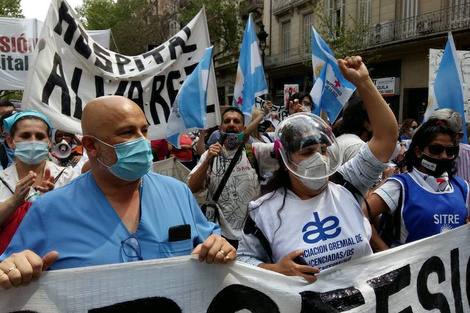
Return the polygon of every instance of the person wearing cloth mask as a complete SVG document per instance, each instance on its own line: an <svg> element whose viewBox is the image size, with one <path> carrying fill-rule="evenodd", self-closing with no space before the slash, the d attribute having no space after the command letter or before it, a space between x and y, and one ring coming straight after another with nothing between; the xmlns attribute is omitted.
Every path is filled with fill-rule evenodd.
<svg viewBox="0 0 470 313"><path fill-rule="evenodd" d="M347 261L373 254L369 242L372 230L369 221L362 212L363 195L370 187L384 169L395 147L398 129L393 113L385 102L373 83L360 56L337 60L343 76L355 85L364 103L368 113L374 136L349 163L341 165L341 151L329 125L317 116L310 113L300 113L290 116L278 125L275 134L276 139L275 148L280 165L268 184L265 193L249 205L250 212L238 250L238 260L257 266L290 276L301 276L309 282L314 282L319 271ZM347 243L331 251L324 247L337 242ZM342 181L342 186L328 180L335 173L337 182Z"/></svg>
<svg viewBox="0 0 470 313"><path fill-rule="evenodd" d="M225 264L236 259L236 250L218 235L220 231L217 225L207 222L186 184L169 177L150 172L152 161L151 147L148 138L148 123L142 110L134 101L121 96L102 96L86 104L81 120L83 136L82 143L88 154L91 170L58 190L54 190L36 199L11 242L0 259L0 286L6 289L16 286L26 285L40 277L43 270L51 270L136 261L197 254L201 262Z"/></svg>
<svg viewBox="0 0 470 313"><path fill-rule="evenodd" d="M4 125L3 121L13 115L22 111L19 109L15 109L13 110L7 111L3 113L0 117L0 122L1 132L3 135L5 139L0 145L0 170L4 170L5 169L13 164L15 160L14 149L9 146L8 147L8 142L5 138L9 137L9 132L4 130Z"/></svg>
<svg viewBox="0 0 470 313"><path fill-rule="evenodd" d="M61 166L69 166L73 167L79 162L83 155L83 147L81 142L79 138L75 134L58 129L54 129L52 133L53 142L54 146L63 142L70 146L70 155L66 157L61 158L53 152L51 153L53 157L57 160L57 163Z"/></svg>
<svg viewBox="0 0 470 313"><path fill-rule="evenodd" d="M35 197L40 194L64 185L78 176L73 170L59 167L52 162L46 160L51 143L50 139L51 125L47 117L33 110L28 110L16 114L4 120L4 130L10 134L7 138L8 143L15 151L16 161L8 168L0 172L0 252L4 251L29 208Z"/></svg>
<svg viewBox="0 0 470 313"><path fill-rule="evenodd" d="M457 227L467 223L469 214L468 201L469 193L467 184L462 178L455 176L455 162L459 153L458 138L458 132L449 127L447 121L438 119L430 119L419 128L414 135L409 148L405 155L405 162L408 172L401 175L393 175L367 199L373 217L387 212L400 219L395 225L400 224L392 232L382 235L386 242L374 239L374 249L378 251L385 250L390 246L395 246L425 238Z"/></svg>
<svg viewBox="0 0 470 313"><path fill-rule="evenodd" d="M413 119L405 119L402 124L402 125L400 129L400 135L399 140L411 140L412 137L418 126L418 123Z"/></svg>

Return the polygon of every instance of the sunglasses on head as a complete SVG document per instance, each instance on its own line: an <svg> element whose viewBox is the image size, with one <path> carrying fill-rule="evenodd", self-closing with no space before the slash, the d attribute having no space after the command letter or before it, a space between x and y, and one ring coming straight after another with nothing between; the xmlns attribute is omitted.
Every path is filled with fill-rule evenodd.
<svg viewBox="0 0 470 313"><path fill-rule="evenodd" d="M455 157L454 156L458 155L459 151L459 146L445 146L433 144L432 145L428 145L429 152L432 154L436 155L440 155L445 149L447 156Z"/></svg>

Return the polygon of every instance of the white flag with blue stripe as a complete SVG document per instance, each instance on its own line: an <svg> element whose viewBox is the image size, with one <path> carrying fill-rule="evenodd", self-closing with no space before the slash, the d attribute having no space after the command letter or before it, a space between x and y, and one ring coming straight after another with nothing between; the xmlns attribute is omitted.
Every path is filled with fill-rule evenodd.
<svg viewBox="0 0 470 313"><path fill-rule="evenodd" d="M344 78L339 69L338 63L331 50L326 43L312 26L313 35L312 38L312 60L314 85L310 93L314 102L315 110L312 112L320 117L320 109L326 112L330 121L333 123L343 107L355 90L355 86L350 82Z"/></svg>
<svg viewBox="0 0 470 313"><path fill-rule="evenodd" d="M256 34L255 33L252 16L250 13L246 26L241 48L234 91L233 106L237 107L245 114L245 124L248 124L251 120L251 113L255 103L255 97L260 96L267 93L267 86Z"/></svg>
<svg viewBox="0 0 470 313"><path fill-rule="evenodd" d="M433 86L430 86L428 105L424 116L424 120L427 120L430 114L436 110L446 108L453 109L461 115L463 119L463 129L464 135L462 140L463 144L468 142L465 124L464 99L464 90L462 74L461 63L457 53L451 32L448 32L448 40L436 76Z"/></svg>
<svg viewBox="0 0 470 313"><path fill-rule="evenodd" d="M167 139L171 144L179 149L180 145L179 136L183 131L191 129L206 129L206 113L207 91L209 77L209 73L212 62L212 58L213 46L207 48L203 57L199 63L182 85L175 99L169 118L167 125Z"/></svg>

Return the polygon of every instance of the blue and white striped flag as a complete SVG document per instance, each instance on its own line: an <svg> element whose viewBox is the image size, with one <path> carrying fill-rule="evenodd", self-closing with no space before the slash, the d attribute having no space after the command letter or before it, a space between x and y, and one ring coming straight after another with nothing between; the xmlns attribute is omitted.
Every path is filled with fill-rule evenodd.
<svg viewBox="0 0 470 313"><path fill-rule="evenodd" d="M312 60L314 85L310 93L314 102L315 108L313 113L320 116L320 109L326 112L331 123L333 123L341 110L352 94L355 90L355 86L350 82L344 78L339 69L338 63L332 52L326 43L316 31L312 26L313 35L312 38Z"/></svg>
<svg viewBox="0 0 470 313"><path fill-rule="evenodd" d="M252 16L250 13L246 26L241 48L234 91L233 106L237 107L245 114L245 126L251 121L251 113L255 103L255 97L262 95L267 93L267 87L256 34L255 33Z"/></svg>
<svg viewBox="0 0 470 313"><path fill-rule="evenodd" d="M167 141L177 148L180 148L179 136L183 131L198 128L202 129L206 128L206 113L207 89L209 78L209 73L212 62L212 58L213 46L207 48L203 57L199 63L182 85L175 99L169 118L167 125Z"/></svg>
<svg viewBox="0 0 470 313"><path fill-rule="evenodd" d="M451 32L448 32L448 39L433 86L431 86L429 94L428 105L424 117L425 122L431 113L432 113L436 110L446 108L453 109L461 115L463 119L463 129L464 135L462 140L463 144L468 142L465 124L464 99L462 72L459 58L455 46Z"/></svg>

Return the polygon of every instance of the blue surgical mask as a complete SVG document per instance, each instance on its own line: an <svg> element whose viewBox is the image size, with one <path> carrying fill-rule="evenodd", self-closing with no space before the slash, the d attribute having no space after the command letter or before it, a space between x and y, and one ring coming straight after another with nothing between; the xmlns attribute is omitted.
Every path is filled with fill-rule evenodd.
<svg viewBox="0 0 470 313"><path fill-rule="evenodd" d="M226 137L225 142L229 147L233 149L234 148L242 141L244 136L244 132L243 131L239 134L233 133L226 133Z"/></svg>
<svg viewBox="0 0 470 313"><path fill-rule="evenodd" d="M118 144L113 146L102 141L95 137L93 137L102 143L114 149L118 160L113 166L109 166L97 159L103 166L107 167L110 172L117 177L127 181L136 181L149 172L152 164L153 157L152 155L150 141L143 137L130 141Z"/></svg>
<svg viewBox="0 0 470 313"><path fill-rule="evenodd" d="M49 152L48 149L48 142L38 141L21 141L23 142L14 143L16 147L15 150L15 157L19 158L22 162L31 165L35 165L41 163Z"/></svg>

